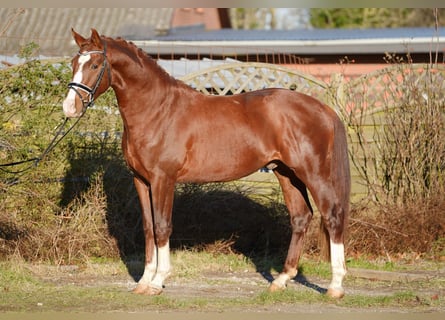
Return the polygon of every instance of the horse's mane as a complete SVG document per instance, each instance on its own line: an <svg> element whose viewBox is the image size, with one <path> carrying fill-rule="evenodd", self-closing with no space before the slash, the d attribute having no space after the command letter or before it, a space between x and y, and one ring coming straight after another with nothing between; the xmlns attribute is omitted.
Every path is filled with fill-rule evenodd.
<svg viewBox="0 0 445 320"><path fill-rule="evenodd" d="M146 64L157 71L159 76L171 82L175 83L180 86L185 86L190 88L188 85L170 75L165 69L158 65L155 59L150 56L149 54L138 47L132 42L124 39L120 37L114 38L103 36L101 37L109 43L112 43L115 47L119 47L123 51L132 59L137 63L142 64Z"/></svg>

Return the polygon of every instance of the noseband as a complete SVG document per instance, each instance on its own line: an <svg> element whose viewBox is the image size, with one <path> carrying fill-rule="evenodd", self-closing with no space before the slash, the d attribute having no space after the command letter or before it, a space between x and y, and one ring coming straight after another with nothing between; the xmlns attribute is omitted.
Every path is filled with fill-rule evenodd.
<svg viewBox="0 0 445 320"><path fill-rule="evenodd" d="M106 42L104 42L104 50L102 51L96 50L84 52L78 52L78 56L83 56L91 54L102 54L104 58L100 72L93 87L92 88L82 83L75 82L71 82L68 84L68 88L73 90L79 97L82 103L83 107L83 113L86 109L94 104L94 96L103 78L105 70L108 65L108 76L110 86L111 84L111 75L110 66L107 62L106 51ZM79 90L85 91L88 95L86 101L82 96Z"/></svg>

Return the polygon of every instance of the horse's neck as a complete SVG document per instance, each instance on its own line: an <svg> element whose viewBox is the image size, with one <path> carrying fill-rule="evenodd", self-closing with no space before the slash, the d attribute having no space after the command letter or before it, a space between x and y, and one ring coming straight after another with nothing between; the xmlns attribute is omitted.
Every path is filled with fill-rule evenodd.
<svg viewBox="0 0 445 320"><path fill-rule="evenodd" d="M130 61L120 61L114 69L115 75L111 77L117 81L113 86L118 102L120 111L125 124L127 122L140 122L132 120L135 118L142 118L148 122L155 122L168 112L168 105L164 102L171 97L172 92L178 84L175 80L168 75L160 66L158 66L156 61L148 57L141 59L141 63L138 63L129 57L125 57Z"/></svg>
<svg viewBox="0 0 445 320"><path fill-rule="evenodd" d="M157 92L162 88L165 81L162 76L162 71L155 61L149 58L144 59L137 56L133 57L122 55L112 63L112 68L113 72L112 77L112 86L119 101L125 108L125 104L129 101L135 100L142 93L145 95L149 95L153 92Z"/></svg>

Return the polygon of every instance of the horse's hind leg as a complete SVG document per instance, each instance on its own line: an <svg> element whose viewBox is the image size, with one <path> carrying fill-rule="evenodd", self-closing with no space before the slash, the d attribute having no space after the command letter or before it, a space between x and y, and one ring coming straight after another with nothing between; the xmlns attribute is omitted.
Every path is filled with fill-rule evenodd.
<svg viewBox="0 0 445 320"><path fill-rule="evenodd" d="M329 235L329 240L330 254L332 274L332 279L327 291L327 295L336 298L340 298L344 296L344 290L342 286L343 279L346 274L344 247L344 234L349 208L347 201L341 201L337 196L338 188L334 188L332 185L323 187L321 184L316 189L326 191L312 194L315 202L320 211L324 227L325 227Z"/></svg>
<svg viewBox="0 0 445 320"><path fill-rule="evenodd" d="M270 291L277 291L285 288L288 281L296 276L298 271L298 265L303 247L303 239L312 217L312 209L309 202L306 186L298 179L292 171L287 168L281 166L274 171L278 179L281 186L285 202L289 211L292 230L292 236L287 256L283 270L272 283L269 288Z"/></svg>
<svg viewBox="0 0 445 320"><path fill-rule="evenodd" d="M347 216L347 208L344 207L339 203L334 202L324 214L322 212L322 217L324 224L330 235L330 252L332 275L332 279L327 292L328 295L334 298L340 298L344 296L344 291L342 284L343 279L346 274L345 256L344 249L344 232Z"/></svg>

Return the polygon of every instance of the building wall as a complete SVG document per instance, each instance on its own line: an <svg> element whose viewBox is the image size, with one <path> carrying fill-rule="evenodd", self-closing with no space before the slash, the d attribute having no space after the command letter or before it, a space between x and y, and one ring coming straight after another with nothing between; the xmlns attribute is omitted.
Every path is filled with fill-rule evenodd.
<svg viewBox="0 0 445 320"><path fill-rule="evenodd" d="M186 26L200 25L204 25L205 29L210 30L222 29L222 22L221 24L218 8L179 8L174 11L172 20L171 27Z"/></svg>

